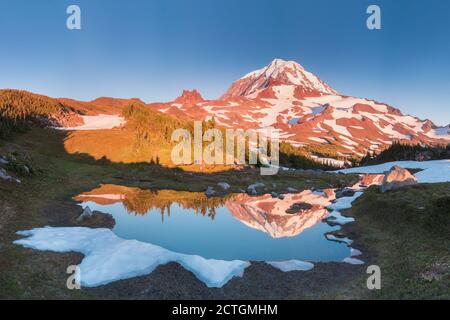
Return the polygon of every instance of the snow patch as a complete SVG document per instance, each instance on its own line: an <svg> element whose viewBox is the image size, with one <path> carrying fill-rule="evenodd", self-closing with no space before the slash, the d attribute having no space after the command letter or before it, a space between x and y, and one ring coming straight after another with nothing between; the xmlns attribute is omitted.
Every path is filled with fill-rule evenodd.
<svg viewBox="0 0 450 320"><path fill-rule="evenodd" d="M348 257L343 259L343 262L346 263L354 265L360 265L364 264L364 261L354 258Z"/></svg>
<svg viewBox="0 0 450 320"><path fill-rule="evenodd" d="M429 161L425 161L421 162L417 161L398 161L383 163L383 164L345 169L336 171L336 172L349 173L384 173L390 170L394 166L399 166L408 169L421 169L423 170L414 174L414 175L419 183L431 183L450 182L450 160L433 160Z"/></svg>
<svg viewBox="0 0 450 320"><path fill-rule="evenodd" d="M350 256L353 257L362 255L362 252L359 250L354 248L350 248Z"/></svg>
<svg viewBox="0 0 450 320"><path fill-rule="evenodd" d="M297 271L306 271L310 270L314 268L314 264L308 262L297 260L290 260L286 261L276 261L268 262L266 263L284 272Z"/></svg>
<svg viewBox="0 0 450 320"><path fill-rule="evenodd" d="M101 115L91 116L81 116L85 124L79 126L59 128L59 129L64 130L93 130L110 129L122 126L126 122L124 118L120 116L116 115L105 115Z"/></svg>
<svg viewBox="0 0 450 320"><path fill-rule="evenodd" d="M347 237L338 237L332 234L326 234L325 236L327 240L332 241L340 242L345 243L348 245L351 245L353 242L353 240L352 240Z"/></svg>
<svg viewBox="0 0 450 320"><path fill-rule="evenodd" d="M337 199L334 203L327 207L330 210L334 210L338 211L348 209L352 207L352 205L353 201L354 201L364 193L362 192L355 192L356 193L352 196L350 197L344 197Z"/></svg>
<svg viewBox="0 0 450 320"><path fill-rule="evenodd" d="M158 246L134 240L125 240L118 237L109 229L95 229L80 227L74 227L58 228L47 227L24 231L18 231L19 235L29 237L13 242L25 247L43 251L64 252L79 252L85 255L80 265L81 277L81 285L88 287L94 287L122 279L126 279L151 273L157 266L173 262L177 262L192 273L209 287L221 287L235 276L241 276L250 263L238 260L228 261L208 259L195 255L190 255L175 253Z"/></svg>

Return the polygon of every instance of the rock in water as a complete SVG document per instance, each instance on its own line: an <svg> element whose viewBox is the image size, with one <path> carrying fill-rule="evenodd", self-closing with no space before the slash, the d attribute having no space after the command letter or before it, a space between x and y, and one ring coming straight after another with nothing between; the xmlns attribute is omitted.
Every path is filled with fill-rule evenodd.
<svg viewBox="0 0 450 320"><path fill-rule="evenodd" d="M400 187L417 184L417 181L414 175L413 175L407 170L403 168L398 166L393 166L390 170L384 177L383 182L380 188L382 192L384 192L400 188Z"/></svg>
<svg viewBox="0 0 450 320"><path fill-rule="evenodd" d="M90 208L89 207L88 205L83 211L83 213L77 218L77 222L81 222L91 217L92 216L92 212Z"/></svg>

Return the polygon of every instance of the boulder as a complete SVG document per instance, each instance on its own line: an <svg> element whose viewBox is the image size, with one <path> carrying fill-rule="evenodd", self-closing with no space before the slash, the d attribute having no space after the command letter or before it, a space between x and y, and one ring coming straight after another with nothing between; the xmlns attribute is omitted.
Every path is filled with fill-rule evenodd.
<svg viewBox="0 0 450 320"><path fill-rule="evenodd" d="M81 215L77 218L77 222L82 222L87 219L91 217L93 213L92 212L89 206L86 206L86 207L83 211Z"/></svg>
<svg viewBox="0 0 450 320"><path fill-rule="evenodd" d="M216 193L216 192L213 187L208 187L206 191L205 190L205 194L207 197L211 197L217 194Z"/></svg>
<svg viewBox="0 0 450 320"><path fill-rule="evenodd" d="M382 185L380 187L381 191L384 192L400 188L405 186L417 184L417 180L414 175L413 175L407 170L403 168L398 166L393 166L389 172L385 174Z"/></svg>
<svg viewBox="0 0 450 320"><path fill-rule="evenodd" d="M116 222L114 218L111 214L98 211L91 211L89 207L86 207L82 214L76 219L78 225L93 228L107 228L111 229L115 226Z"/></svg>
<svg viewBox="0 0 450 320"><path fill-rule="evenodd" d="M229 189L231 187L228 183L224 182L219 182L217 185L222 189L225 191Z"/></svg>
<svg viewBox="0 0 450 320"><path fill-rule="evenodd" d="M271 192L272 199L273 198L278 198L279 196L279 194L275 192Z"/></svg>
<svg viewBox="0 0 450 320"><path fill-rule="evenodd" d="M260 182L256 183L255 183L248 186L247 189L254 189L261 188L265 187L265 184Z"/></svg>
<svg viewBox="0 0 450 320"><path fill-rule="evenodd" d="M252 184L247 187L247 193L251 195L255 195L257 194L257 190L258 188L262 188L265 187L264 183L254 183L256 184Z"/></svg>
<svg viewBox="0 0 450 320"><path fill-rule="evenodd" d="M290 187L289 187L286 189L288 193L296 193L299 191L297 189Z"/></svg>

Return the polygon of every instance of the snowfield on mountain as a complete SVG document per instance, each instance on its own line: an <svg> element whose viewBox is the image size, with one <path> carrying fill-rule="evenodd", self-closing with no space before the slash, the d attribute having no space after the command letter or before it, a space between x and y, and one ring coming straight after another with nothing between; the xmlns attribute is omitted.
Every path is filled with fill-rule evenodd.
<svg viewBox="0 0 450 320"><path fill-rule="evenodd" d="M66 130L93 130L110 129L122 126L125 122L124 118L117 115L109 115L99 114L101 115L87 116L81 116L84 123L81 125L73 127L66 127L62 129Z"/></svg>

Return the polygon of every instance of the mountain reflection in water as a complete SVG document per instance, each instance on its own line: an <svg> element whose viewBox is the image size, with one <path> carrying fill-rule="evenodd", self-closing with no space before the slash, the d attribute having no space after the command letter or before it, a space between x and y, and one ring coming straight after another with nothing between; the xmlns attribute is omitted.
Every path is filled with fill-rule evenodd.
<svg viewBox="0 0 450 320"><path fill-rule="evenodd" d="M300 234L305 229L311 227L328 216L327 206L334 200L334 193L333 189L327 189L322 192L315 192L308 190L295 194L287 194L283 200L275 198L268 194L260 196L250 196L246 194L231 194L224 197L217 197L207 198L203 192L193 192L169 190L150 190L112 185L104 185L89 192L83 193L76 197L76 201L85 202L90 201L102 205L109 205L121 202L129 214L140 215L146 215L156 211L160 213L162 222L164 223L164 216L170 217L172 204L176 203L183 209L192 210L197 214L210 217L213 221L218 207L226 207L234 217L249 227L265 232L274 238L293 236ZM293 214L285 213L295 203L307 203L313 206L309 209Z"/></svg>
<svg viewBox="0 0 450 320"><path fill-rule="evenodd" d="M88 206L93 210L111 213L117 222L113 230L119 237L152 243L176 252L201 255L206 258L274 261L279 260L299 259L315 261L339 261L348 256L349 248L345 245L326 240L324 234L340 228L321 221L329 215L327 208L335 198L334 190L328 189L318 192L308 190L295 194L286 194L283 200L266 195L258 196L250 196L246 194L233 194L223 197L208 198L201 192L194 192L167 190L147 190L114 185L103 185L99 188L81 194L75 198L83 207ZM293 214L286 212L293 204L309 204Z"/></svg>

